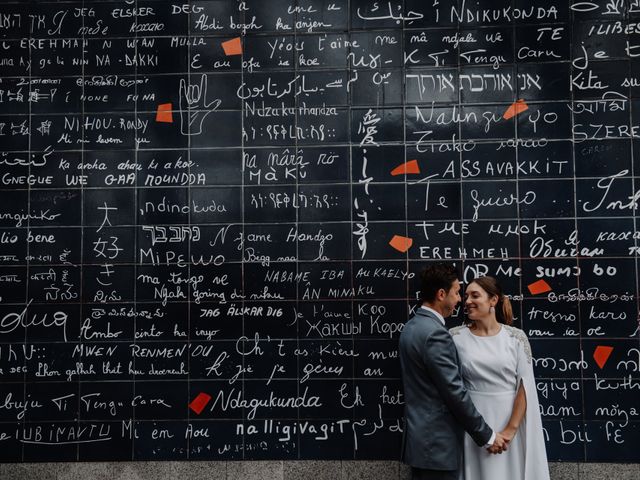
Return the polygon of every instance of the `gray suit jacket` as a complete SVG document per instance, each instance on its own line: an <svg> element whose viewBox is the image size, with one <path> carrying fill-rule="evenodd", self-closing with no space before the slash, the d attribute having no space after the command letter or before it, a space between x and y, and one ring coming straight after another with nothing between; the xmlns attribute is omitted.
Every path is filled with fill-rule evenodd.
<svg viewBox="0 0 640 480"><path fill-rule="evenodd" d="M401 460L414 467L437 470L457 470L462 453L464 432L466 430L479 446L485 445L491 438L492 430L475 408L465 387L460 373L458 354L449 332L437 317L424 309L418 309L415 315L406 324L400 336L399 347L405 398L405 427Z"/></svg>

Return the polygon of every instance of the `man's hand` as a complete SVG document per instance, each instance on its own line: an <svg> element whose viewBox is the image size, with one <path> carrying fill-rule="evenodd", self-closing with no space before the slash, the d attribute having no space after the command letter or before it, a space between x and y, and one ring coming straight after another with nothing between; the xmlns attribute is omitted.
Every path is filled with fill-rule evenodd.
<svg viewBox="0 0 640 480"><path fill-rule="evenodd" d="M496 433L496 438L494 442L491 446L487 448L487 451L492 454L501 454L502 452L507 450L507 446L510 440L501 433Z"/></svg>

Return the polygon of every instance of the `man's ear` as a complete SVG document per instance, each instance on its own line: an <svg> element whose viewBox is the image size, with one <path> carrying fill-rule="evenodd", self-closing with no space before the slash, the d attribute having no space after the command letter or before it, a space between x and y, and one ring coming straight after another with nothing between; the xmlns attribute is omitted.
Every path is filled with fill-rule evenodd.
<svg viewBox="0 0 640 480"><path fill-rule="evenodd" d="M447 292L442 288L441 288L437 291L436 295L436 299L440 301L444 300L446 298L447 294Z"/></svg>

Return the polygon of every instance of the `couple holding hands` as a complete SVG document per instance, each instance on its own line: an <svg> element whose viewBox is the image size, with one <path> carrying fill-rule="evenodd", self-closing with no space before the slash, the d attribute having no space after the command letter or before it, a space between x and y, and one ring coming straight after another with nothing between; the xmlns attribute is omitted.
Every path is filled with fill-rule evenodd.
<svg viewBox="0 0 640 480"><path fill-rule="evenodd" d="M461 299L457 270L451 265L433 264L422 273L421 306L406 324L400 337L399 348L405 396L405 426L402 453L403 461L412 467L412 479L419 480L549 480L549 474L533 368L531 348L524 332L512 326L511 303L493 277L476 278L466 287L464 304L466 315L465 325L446 330L444 318L450 316Z"/></svg>

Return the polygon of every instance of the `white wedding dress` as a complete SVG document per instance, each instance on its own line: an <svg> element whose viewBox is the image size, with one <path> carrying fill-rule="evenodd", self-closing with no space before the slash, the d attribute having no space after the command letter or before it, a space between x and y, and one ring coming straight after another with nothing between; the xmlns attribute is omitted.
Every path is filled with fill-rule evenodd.
<svg viewBox="0 0 640 480"><path fill-rule="evenodd" d="M496 455L489 454L486 449L476 445L469 435L465 433L463 480L549 480L549 474L537 394L533 372L531 349L525 334L517 328L502 325L499 333L493 336L485 337L475 336L466 326L456 327L450 330L459 354L462 375L473 402L488 424L497 432L502 431L509 421L518 387L521 382L525 389L527 404L526 412L517 432L506 452Z"/></svg>

